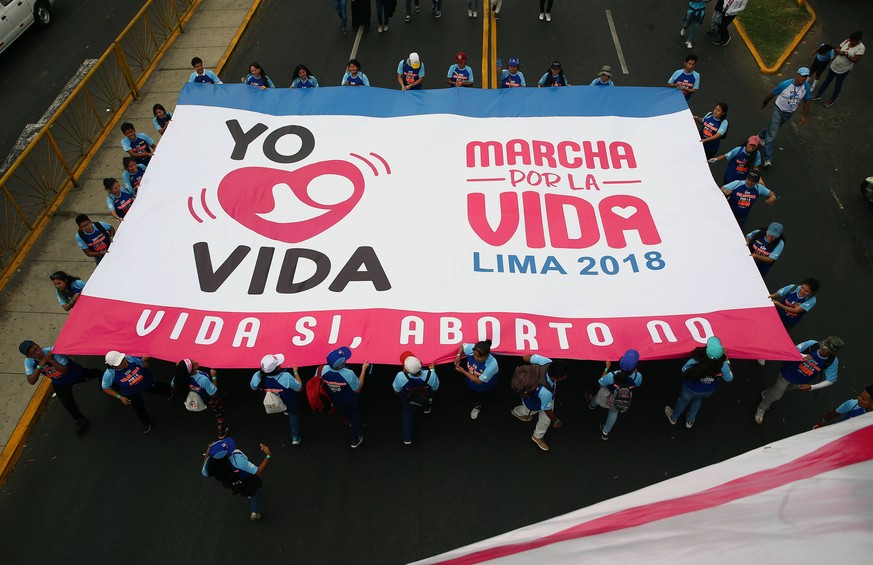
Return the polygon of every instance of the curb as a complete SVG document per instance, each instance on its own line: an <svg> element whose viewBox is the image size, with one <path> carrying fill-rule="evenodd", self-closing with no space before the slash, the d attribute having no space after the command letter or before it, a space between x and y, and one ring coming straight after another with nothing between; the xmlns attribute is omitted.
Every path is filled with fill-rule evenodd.
<svg viewBox="0 0 873 565"><path fill-rule="evenodd" d="M36 390L15 427L7 443L0 454L0 488L4 484L6 478L12 470L25 446L28 438L43 408L50 396L52 387L49 379L43 377L38 385ZM224 65L247 27L254 13L260 5L262 0L253 0L252 6L237 31L219 63L216 72ZM148 70L142 82L144 84L156 67L159 61L172 45L179 34L178 30L171 41L155 60ZM33 238L34 243L52 218L54 214L47 214L44 219L40 230ZM119 120L123 112L133 101L133 97L129 97L127 101L118 111L115 121ZM95 147L102 145L109 130L106 135ZM62 197L58 202L58 208L63 201ZM64 190L69 193L71 185ZM192 16L197 9L191 11Z"/></svg>
<svg viewBox="0 0 873 565"><path fill-rule="evenodd" d="M806 0L798 0L808 12L811 18L797 34L783 53L782 53L773 66L766 66L750 38L742 26L739 17L735 21L735 25L739 34L743 40L762 72L766 74L775 74L779 72L785 62L792 54L817 19L817 16L811 5Z"/></svg>

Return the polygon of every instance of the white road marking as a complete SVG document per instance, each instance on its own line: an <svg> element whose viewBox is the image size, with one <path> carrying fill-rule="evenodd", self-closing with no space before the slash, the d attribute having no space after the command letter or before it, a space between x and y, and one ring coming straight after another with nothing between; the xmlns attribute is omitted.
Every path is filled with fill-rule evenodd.
<svg viewBox="0 0 873 565"><path fill-rule="evenodd" d="M837 203L840 210L846 210L837 196L833 189L829 189L833 197Z"/></svg>
<svg viewBox="0 0 873 565"><path fill-rule="evenodd" d="M353 59L357 57L356 56L360 43L363 34L364 28L363 26L359 26L357 30L356 38L355 39L349 59Z"/></svg>
<svg viewBox="0 0 873 565"><path fill-rule="evenodd" d="M605 10L606 15L612 36L619 60L623 74L627 75L629 72L618 37L615 25L610 10Z"/></svg>

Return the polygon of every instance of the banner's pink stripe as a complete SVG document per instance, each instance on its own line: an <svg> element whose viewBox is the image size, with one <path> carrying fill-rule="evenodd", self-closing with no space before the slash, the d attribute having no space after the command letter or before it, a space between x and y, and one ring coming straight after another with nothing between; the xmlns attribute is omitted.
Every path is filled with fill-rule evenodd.
<svg viewBox="0 0 873 565"><path fill-rule="evenodd" d="M446 565L474 564L521 553L557 543L639 526L693 512L714 508L736 500L757 494L843 467L864 462L873 459L873 426L868 426L844 436L816 450L783 465L753 473L701 492L628 509L582 523L539 539L521 543L505 545L483 550L464 556L437 562Z"/></svg>

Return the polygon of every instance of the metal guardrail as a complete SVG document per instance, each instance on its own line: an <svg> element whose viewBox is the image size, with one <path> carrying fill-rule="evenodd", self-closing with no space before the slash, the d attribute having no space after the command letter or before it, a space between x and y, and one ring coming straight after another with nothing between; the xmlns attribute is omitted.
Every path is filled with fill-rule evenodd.
<svg viewBox="0 0 873 565"><path fill-rule="evenodd" d="M141 10L98 61L0 179L0 270L3 274L0 284L1 288L30 246L51 212L59 206L69 189L78 185L78 180L92 157L129 103L137 98L146 79L177 33L183 32L182 27L201 0L149 0Z"/></svg>

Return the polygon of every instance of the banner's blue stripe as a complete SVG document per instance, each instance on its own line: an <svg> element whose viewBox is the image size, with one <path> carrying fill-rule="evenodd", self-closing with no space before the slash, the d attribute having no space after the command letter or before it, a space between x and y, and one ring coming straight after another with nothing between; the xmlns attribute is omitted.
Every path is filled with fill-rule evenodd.
<svg viewBox="0 0 873 565"><path fill-rule="evenodd" d="M641 118L670 114L689 109L683 97L676 89L647 87L597 87L585 86L554 88L525 88L490 90L474 88L449 88L414 91L404 91L370 87L324 87L308 89L294 89L282 88L261 90L243 84L221 85L187 83L180 94L179 104L233 108L274 115L352 115L374 117L395 117L431 114L449 114L480 118L493 117L594 116L611 116Z"/></svg>

